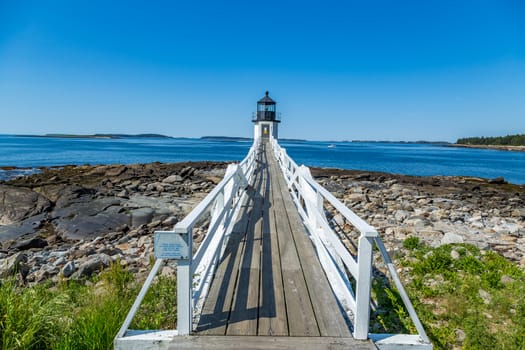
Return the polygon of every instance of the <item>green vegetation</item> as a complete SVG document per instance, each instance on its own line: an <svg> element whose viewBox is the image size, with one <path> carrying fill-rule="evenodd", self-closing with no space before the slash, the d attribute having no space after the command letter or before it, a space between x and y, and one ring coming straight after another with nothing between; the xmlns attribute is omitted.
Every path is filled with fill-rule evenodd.
<svg viewBox="0 0 525 350"><path fill-rule="evenodd" d="M519 134L517 135L509 135L501 137L478 137L462 138L457 140L456 144L475 145L492 145L515 146L525 146L525 134Z"/></svg>
<svg viewBox="0 0 525 350"><path fill-rule="evenodd" d="M113 340L133 302L140 287L131 274L123 269L120 264L116 263L92 280L83 283L72 281L63 281L54 286L44 284L31 287L20 286L12 279L1 282L0 289L0 349L113 349ZM176 316L176 284L175 279L160 276L147 294L142 306L134 320L131 328L150 329L175 328Z"/></svg>
<svg viewBox="0 0 525 350"><path fill-rule="evenodd" d="M400 259L404 271L405 287L423 324L436 349L525 349L525 272L493 251L484 252L471 245L463 244L446 245L436 248L431 248L421 243L417 238L411 237L404 241L406 252ZM373 324L375 331L413 332L415 331L396 291L386 282L376 282L374 289L377 298L388 306L374 313Z"/></svg>
<svg viewBox="0 0 525 350"><path fill-rule="evenodd" d="M427 247L414 236L405 240L403 244L404 249L398 259L406 289L423 324L436 349L510 349L525 350L525 271L493 252L485 252L466 244L445 245L435 248ZM112 342L141 285L117 262L92 280L82 282L62 281L56 285L19 286L14 279L4 280L0 284L0 349L112 349ZM176 329L176 279L159 276L147 295L131 327L135 329ZM374 299L382 306L372 313L371 333L415 333L415 329L405 309L398 293L380 271L375 271L373 290Z"/></svg>

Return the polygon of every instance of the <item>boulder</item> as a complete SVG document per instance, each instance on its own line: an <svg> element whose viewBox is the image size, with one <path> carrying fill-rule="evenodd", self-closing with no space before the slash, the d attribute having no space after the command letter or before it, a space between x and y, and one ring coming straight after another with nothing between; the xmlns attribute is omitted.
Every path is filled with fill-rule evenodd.
<svg viewBox="0 0 525 350"><path fill-rule="evenodd" d="M408 211L402 210L397 210L394 215L394 217L398 222L402 222L409 217L410 213Z"/></svg>
<svg viewBox="0 0 525 350"><path fill-rule="evenodd" d="M162 223L162 225L168 226L172 226L176 224L179 221L177 217L173 216L168 216Z"/></svg>
<svg viewBox="0 0 525 350"><path fill-rule="evenodd" d="M121 175L128 169L126 166L122 165L114 165L116 166L111 166L106 172L106 177L117 177Z"/></svg>
<svg viewBox="0 0 525 350"><path fill-rule="evenodd" d="M370 201L367 195L360 193L352 193L345 196L345 199L351 202L368 202Z"/></svg>
<svg viewBox="0 0 525 350"><path fill-rule="evenodd" d="M68 277L69 277L76 271L76 267L74 262L72 260L64 265L61 271L62 275L67 278Z"/></svg>
<svg viewBox="0 0 525 350"><path fill-rule="evenodd" d="M411 217L410 217L405 220L405 224L417 228L422 228L429 224L428 223L428 219L427 221L426 218L419 216L413 216Z"/></svg>
<svg viewBox="0 0 525 350"><path fill-rule="evenodd" d="M124 214L106 212L102 212L94 216L82 215L78 215L70 219L64 218L56 222L56 229L58 233L60 233L63 238L78 240L90 238L113 231L117 228L125 224L129 223L129 216Z"/></svg>
<svg viewBox="0 0 525 350"><path fill-rule="evenodd" d="M201 183L197 184L198 183L192 183L190 186L190 190L193 191L199 191L203 189L203 187Z"/></svg>
<svg viewBox="0 0 525 350"><path fill-rule="evenodd" d="M111 262L111 258L105 254L99 254L82 263L79 267L77 272L75 272L73 277L79 278L91 276L93 273L102 269L109 266Z"/></svg>
<svg viewBox="0 0 525 350"><path fill-rule="evenodd" d="M516 208L512 210L511 215L512 217L519 218L525 218L525 208Z"/></svg>
<svg viewBox="0 0 525 350"><path fill-rule="evenodd" d="M129 185L126 185L126 190L131 192L134 191L138 190L138 189L141 184L140 180L134 180L136 181L132 181Z"/></svg>
<svg viewBox="0 0 525 350"><path fill-rule="evenodd" d="M113 198L99 198L101 199L83 200L72 204L66 207L55 209L52 214L54 218L53 222L56 228L57 233L65 238L78 240L80 239L91 238L114 231L121 227L130 223L130 217L120 206L120 200Z"/></svg>
<svg viewBox="0 0 525 350"><path fill-rule="evenodd" d="M188 166L188 167L183 168L180 173L180 175L182 178L186 178L190 177L195 173L196 169Z"/></svg>
<svg viewBox="0 0 525 350"><path fill-rule="evenodd" d="M464 241L463 237L455 233L451 232L450 232L445 233L445 234L441 240L441 245L448 244L454 244L463 243Z"/></svg>
<svg viewBox="0 0 525 350"><path fill-rule="evenodd" d="M154 213L154 210L150 208L138 208L140 209L135 209L131 211L131 225L134 227L138 227L142 225L150 223L152 221Z"/></svg>
<svg viewBox="0 0 525 350"><path fill-rule="evenodd" d="M39 237L35 237L33 238L32 238L16 242L15 244L10 247L11 249L26 250L34 248L42 248L46 247L49 243L44 239Z"/></svg>
<svg viewBox="0 0 525 350"><path fill-rule="evenodd" d="M0 184L0 200L2 204L0 207L0 225L7 225L18 222L29 217L45 212L50 208L51 202L43 196L27 188L4 185Z"/></svg>
<svg viewBox="0 0 525 350"><path fill-rule="evenodd" d="M5 277L14 275L19 271L24 278L30 270L26 263L27 261L27 254L20 252L15 254L8 258L4 259L0 262L0 277L5 278Z"/></svg>
<svg viewBox="0 0 525 350"><path fill-rule="evenodd" d="M170 184L182 182L183 180L182 176L178 175L171 175L162 180L162 182Z"/></svg>
<svg viewBox="0 0 525 350"><path fill-rule="evenodd" d="M87 188L81 186L75 185L71 185L63 188L56 194L57 198L55 204L56 208L63 208L68 207L75 203L80 203L84 202L89 201L93 198L97 191L95 189Z"/></svg>
<svg viewBox="0 0 525 350"><path fill-rule="evenodd" d="M53 265L59 267L57 266L62 266L66 264L67 262L67 258L66 260L65 256L63 256L56 259L56 260L52 262Z"/></svg>
<svg viewBox="0 0 525 350"><path fill-rule="evenodd" d="M214 176L208 176L207 179L209 181L213 184L215 184L215 185L220 183L221 182L223 178L222 177Z"/></svg>
<svg viewBox="0 0 525 350"><path fill-rule="evenodd" d="M101 212L109 210L111 207L118 212L122 209L120 206L122 200L117 198L93 198L89 196L73 199L70 202L66 202L63 198L61 204L54 209L51 214L53 218L70 218L76 216L89 216L96 215Z"/></svg>
<svg viewBox="0 0 525 350"><path fill-rule="evenodd" d="M490 179L488 182L491 184L507 184L508 182L502 177L496 177L498 178Z"/></svg>
<svg viewBox="0 0 525 350"><path fill-rule="evenodd" d="M11 225L0 226L0 242L2 242L13 239L16 239L20 237L30 235L34 235L41 227L43 222L47 217L47 213L43 213L28 218L16 223L10 224Z"/></svg>
<svg viewBox="0 0 525 350"><path fill-rule="evenodd" d="M34 273L32 279L36 282L42 282L48 279L53 276L57 275L60 271L58 267L46 264L42 266L39 270ZM28 279L30 278L29 276Z"/></svg>

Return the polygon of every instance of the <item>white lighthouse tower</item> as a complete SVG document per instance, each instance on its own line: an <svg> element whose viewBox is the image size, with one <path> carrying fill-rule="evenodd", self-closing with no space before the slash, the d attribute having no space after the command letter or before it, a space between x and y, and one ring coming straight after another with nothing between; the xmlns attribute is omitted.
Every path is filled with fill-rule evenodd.
<svg viewBox="0 0 525 350"><path fill-rule="evenodd" d="M265 96L257 102L257 111L256 116L254 120L252 120L254 124L254 140L268 140L271 136L276 139L278 138L278 124L281 121L276 118L276 102L268 96L270 92L266 91Z"/></svg>

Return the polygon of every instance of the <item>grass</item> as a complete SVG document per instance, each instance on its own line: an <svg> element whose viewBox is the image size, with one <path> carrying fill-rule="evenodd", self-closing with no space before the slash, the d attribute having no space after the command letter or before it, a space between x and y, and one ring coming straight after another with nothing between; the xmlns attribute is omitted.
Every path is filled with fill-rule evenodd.
<svg viewBox="0 0 525 350"><path fill-rule="evenodd" d="M21 286L13 279L2 281L0 288L0 349L113 349L113 340L133 302L140 287L131 274L123 269L120 264L115 263L110 268L88 281L79 282L73 281L63 281L56 285L45 284L28 287ZM135 318L135 325L144 329L159 329L167 327L174 327L176 320L176 283L175 278L159 277L148 293L141 309Z"/></svg>
<svg viewBox="0 0 525 350"><path fill-rule="evenodd" d="M481 251L472 245L464 244L445 245L435 248L423 245L417 238L411 237L404 242L405 253L400 260L405 272L403 277L407 291L426 330L436 349L525 349L525 272L493 251ZM391 329L395 331L413 331L397 292L389 286L387 282L377 282L373 289L379 301L387 305L386 311L376 313L374 326L380 330Z"/></svg>
<svg viewBox="0 0 525 350"><path fill-rule="evenodd" d="M404 243L404 253L398 258L403 269L402 278L408 293L424 326L436 349L510 349L525 350L525 272L496 253L482 251L468 244L445 245L435 248L428 247L415 238L409 238ZM44 284L28 287L21 286L13 279L3 280L0 285L0 349L113 349L113 340L141 286L119 263L114 263L110 268L88 281L62 281L56 285ZM147 295L131 327L137 329L174 329L176 322L176 279L159 276ZM385 276L376 271L373 287L374 298L382 307L372 312L371 333L414 333L415 329L409 318L398 293Z"/></svg>

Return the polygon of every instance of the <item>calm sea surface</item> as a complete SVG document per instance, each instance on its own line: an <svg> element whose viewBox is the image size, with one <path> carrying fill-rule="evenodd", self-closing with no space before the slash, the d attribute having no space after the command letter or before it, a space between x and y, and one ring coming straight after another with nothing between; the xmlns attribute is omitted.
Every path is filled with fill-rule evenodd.
<svg viewBox="0 0 525 350"><path fill-rule="evenodd" d="M503 177L512 183L525 184L525 152L512 152L476 149L467 149L425 144L369 143L333 143L310 141L302 142L282 141L281 145L287 149L288 153L297 163L312 166L379 171L412 175L462 175L488 178ZM96 164L166 162L197 161L203 160L224 161L237 161L243 159L252 143L248 141L223 141L192 139L143 139L139 138L125 139L77 139L22 137L0 135L0 167L11 166L30 169L35 167L74 164ZM0 170L0 179L31 172L22 170L10 171Z"/></svg>

